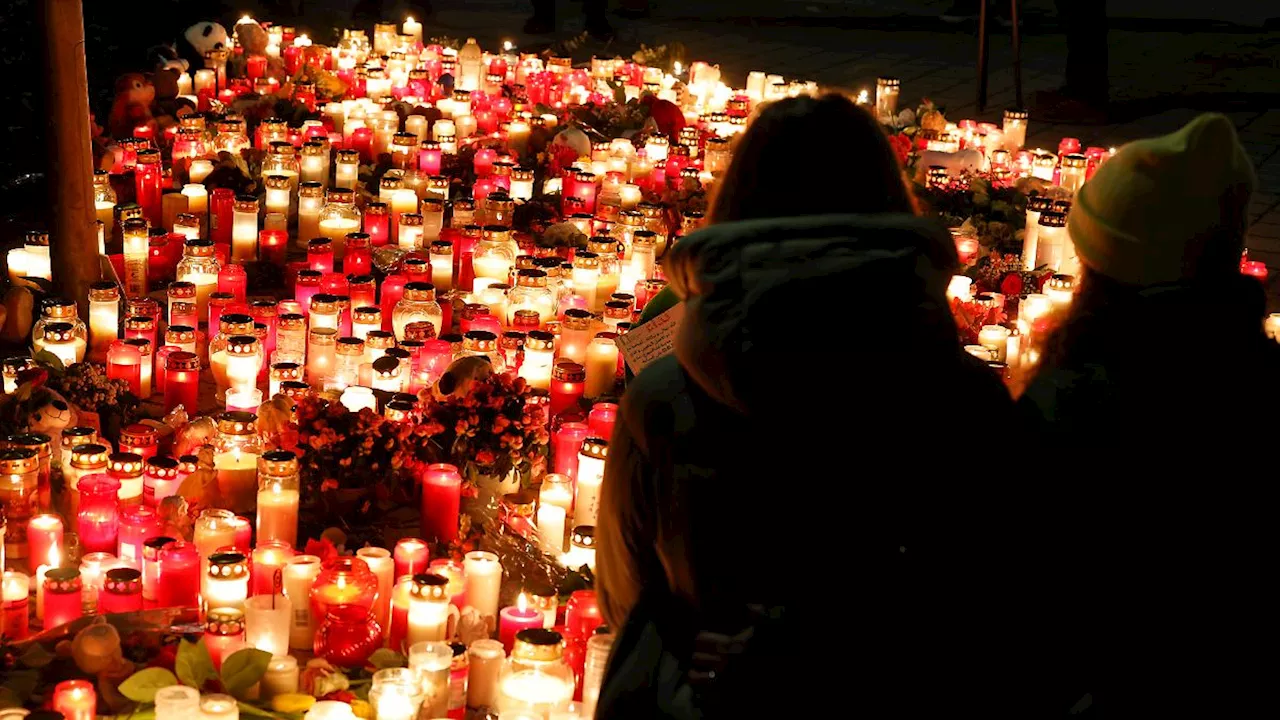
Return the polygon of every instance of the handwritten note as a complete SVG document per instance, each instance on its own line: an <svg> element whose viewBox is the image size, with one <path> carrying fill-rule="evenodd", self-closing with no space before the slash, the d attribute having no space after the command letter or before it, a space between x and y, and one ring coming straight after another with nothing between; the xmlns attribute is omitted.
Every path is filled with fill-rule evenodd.
<svg viewBox="0 0 1280 720"><path fill-rule="evenodd" d="M653 361L673 351L675 335L684 313L685 305L681 302L655 317L618 338L617 343L629 368L636 374Z"/></svg>

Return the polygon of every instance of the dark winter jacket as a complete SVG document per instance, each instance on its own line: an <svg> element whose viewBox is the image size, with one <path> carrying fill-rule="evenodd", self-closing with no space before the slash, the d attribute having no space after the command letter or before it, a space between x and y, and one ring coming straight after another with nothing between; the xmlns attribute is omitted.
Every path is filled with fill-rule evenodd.
<svg viewBox="0 0 1280 720"><path fill-rule="evenodd" d="M675 355L657 361L639 375L624 397L609 459L648 480L633 501L665 518L683 513L692 529L668 551L693 556L701 576L651 584L621 629L596 713L599 718L776 717L859 709L885 717L925 717L933 711L988 711L1017 675L1006 668L1026 661L1009 647L1007 626L1018 618L1021 593L1004 591L1010 575L998 521L1015 495L1000 486L1015 470L981 453L1012 424L1012 402L994 374L962 352L944 292L957 260L949 234L919 217L891 215L794 218L717 225L691 235L670 251L666 274L687 303ZM672 507L671 484L690 487L688 507ZM721 652L695 648L700 638L720 638Z"/></svg>

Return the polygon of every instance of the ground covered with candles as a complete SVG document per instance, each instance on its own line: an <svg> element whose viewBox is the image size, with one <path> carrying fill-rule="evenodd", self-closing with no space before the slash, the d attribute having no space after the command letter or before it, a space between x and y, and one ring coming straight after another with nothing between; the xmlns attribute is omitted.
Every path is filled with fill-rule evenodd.
<svg viewBox="0 0 1280 720"><path fill-rule="evenodd" d="M627 55L581 56L579 39L535 53L432 35L413 19L346 29L312 38L286 24L247 17L230 27L201 22L140 75L121 79L109 117L93 117L99 280L75 297L59 296L47 232L35 231L6 255L9 287L0 316L8 349L0 413L0 499L3 503L3 679L0 708L51 708L67 718L124 717L438 718L497 712L548 718L591 717L610 647L592 585L599 495L620 393L630 375L670 350L678 309L638 323L647 303L665 288L661 259L668 248L702 224L707 197L729 162L732 140L764 102L816 90L813 84L760 69L738 78L672 44ZM887 68L857 99L879 118L926 211L949 224L964 268L947 290L958 332L971 352L1014 388L1037 361L1032 343L1047 317L1071 302L1077 263L1063 223L1074 193L1115 151L1082 136L1028 148L1034 117L1013 108L993 123L949 116ZM1240 271L1266 280L1267 267L1245 256Z"/></svg>

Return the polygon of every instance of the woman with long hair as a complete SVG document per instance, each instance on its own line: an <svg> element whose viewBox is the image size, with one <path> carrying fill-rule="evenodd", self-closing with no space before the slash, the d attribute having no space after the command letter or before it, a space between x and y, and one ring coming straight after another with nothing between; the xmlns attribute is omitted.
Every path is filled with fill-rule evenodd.
<svg viewBox="0 0 1280 720"><path fill-rule="evenodd" d="M804 702L831 703L840 686L822 668L854 669L868 692L852 704L914 711L945 705L962 708L972 629L982 626L989 649L996 634L969 589L986 573L968 538L984 528L974 504L985 491L979 484L960 485L950 463L968 443L961 436L970 419L1002 426L1013 405L997 378L961 349L944 291L959 260L947 231L919 217L887 138L873 117L842 95L788 97L764 107L740 138L711 205L709 226L679 241L664 260L670 287L685 307L673 354L646 367L626 391L612 438L597 526L597 585L605 618L618 634L596 717L780 717ZM840 664L816 659L856 650Z"/></svg>

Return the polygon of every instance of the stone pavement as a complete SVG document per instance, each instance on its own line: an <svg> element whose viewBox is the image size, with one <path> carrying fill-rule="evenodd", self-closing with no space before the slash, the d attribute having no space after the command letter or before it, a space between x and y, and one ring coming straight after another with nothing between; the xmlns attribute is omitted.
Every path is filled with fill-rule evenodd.
<svg viewBox="0 0 1280 720"><path fill-rule="evenodd" d="M679 41L687 50L685 59L718 63L729 83L742 84L748 71L761 70L851 89L873 88L878 74L901 78L903 108L927 97L946 110L947 117L998 121L1002 110L1015 105L1008 29L992 28L989 100L985 113L976 108L976 26L949 26L936 19L949 0L652 0L653 17L640 21L613 20L619 35L611 47L588 46L583 53L630 53L642 43L652 47ZM1055 148L1061 136L1079 137L1085 145L1110 146L1132 139L1172 131L1199 112L1213 110L1227 113L1235 123L1258 171L1260 184L1251 206L1250 255L1272 267L1271 296L1280 285L1280 34L1233 22L1260 22L1267 13L1258 10L1213 17L1214 9L1177 10L1155 0L1113 0L1110 51L1112 95L1120 116L1114 124L1094 127L1051 125L1031 118L1028 145ZM436 14L426 24L426 36L477 37L487 48L507 38L526 48L552 38L522 36L519 32L530 5L520 0L435 0ZM1066 43L1056 26L1052 1L1034 0L1020 3L1026 18L1022 41L1024 96L1029 101L1034 91L1060 86ZM559 0L563 38L581 27L581 12L575 1ZM303 0L308 18L322 7L338 13L352 0ZM405 4L387 1L386 17L399 19L395 9ZM1170 20L1188 14L1209 18L1201 21Z"/></svg>

